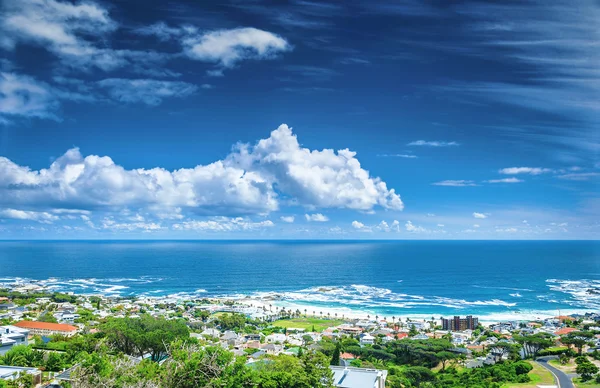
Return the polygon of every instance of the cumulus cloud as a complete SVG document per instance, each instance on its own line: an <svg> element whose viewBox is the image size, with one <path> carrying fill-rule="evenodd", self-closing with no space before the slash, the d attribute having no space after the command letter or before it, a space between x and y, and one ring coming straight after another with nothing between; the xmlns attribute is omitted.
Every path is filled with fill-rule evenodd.
<svg viewBox="0 0 600 388"><path fill-rule="evenodd" d="M237 63L244 60L253 59L269 59L274 57L280 53L291 50L291 46L285 39L278 35L267 31L249 27L247 28L239 28L224 30L211 31L198 36L187 36L183 41L185 52L190 58L208 62L216 63L226 68L232 67Z"/></svg>
<svg viewBox="0 0 600 388"><path fill-rule="evenodd" d="M352 222L352 227L356 229L365 229L366 227L363 223L355 220L355 221Z"/></svg>
<svg viewBox="0 0 600 388"><path fill-rule="evenodd" d="M477 185L473 182L475 181L467 180L446 180L438 182L432 183L432 185L441 186L458 187L475 186Z"/></svg>
<svg viewBox="0 0 600 388"><path fill-rule="evenodd" d="M436 141L416 140L418 141L414 141L407 144L409 146L420 146L439 147L459 146L459 143L454 141L446 142L448 141Z"/></svg>
<svg viewBox="0 0 600 388"><path fill-rule="evenodd" d="M356 157L356 153L347 149L335 151L331 149L311 150L300 146L296 137L288 126L283 124L266 139L260 140L253 148L243 144L227 160L248 170L256 171L271 181L277 182L278 188L298 199L301 204L324 208L347 208L365 211L370 211L377 206L393 210L402 210L404 205L394 189L388 189L385 182L378 178L371 177L368 171L363 169Z"/></svg>
<svg viewBox="0 0 600 388"><path fill-rule="evenodd" d="M293 223L295 220L295 216L282 216L280 217L281 221L288 223Z"/></svg>
<svg viewBox="0 0 600 388"><path fill-rule="evenodd" d="M77 148L71 149L45 169L35 170L19 165L4 157L0 157L0 208L24 208L37 211L48 211L54 209L68 209L118 211L124 208L144 209L157 215L174 215L165 218L183 218L183 214L195 214L232 216L269 213L278 209L281 195L306 208L336 208L369 211L378 206L386 209L401 210L403 206L399 196L380 179L371 177L367 171L361 168L354 151L312 150L300 147L296 138L286 125L282 125L267 137L254 145L238 144L226 158L210 164L170 171L157 167L150 169L126 169L113 161L110 157L93 155L83 156ZM326 221L327 217L320 213L305 215L308 221Z"/></svg>
<svg viewBox="0 0 600 388"><path fill-rule="evenodd" d="M410 220L405 223L405 227L406 231L414 233L421 233L428 232L427 229L424 228L420 226L415 226Z"/></svg>
<svg viewBox="0 0 600 388"><path fill-rule="evenodd" d="M472 214L474 218L480 219L484 219L488 217L488 214L481 213L475 212Z"/></svg>
<svg viewBox="0 0 600 388"><path fill-rule="evenodd" d="M523 180L513 177L509 178L497 179L488 180L485 182L490 183L519 183L524 182Z"/></svg>
<svg viewBox="0 0 600 388"><path fill-rule="evenodd" d="M504 168L499 170L499 173L509 175L524 174L537 175L554 171L548 168L532 167L511 167L509 168Z"/></svg>
<svg viewBox="0 0 600 388"><path fill-rule="evenodd" d="M305 219L310 222L325 222L329 221L329 218L326 216L320 213L316 213L314 214L305 214Z"/></svg>
<svg viewBox="0 0 600 388"><path fill-rule="evenodd" d="M198 90L197 86L189 83L178 81L167 81L148 79L131 79L111 78L98 81L99 86L106 89L111 97L116 100L121 102L132 103L141 102L146 104L155 106L160 104L164 98L175 97L186 97L194 93Z"/></svg>

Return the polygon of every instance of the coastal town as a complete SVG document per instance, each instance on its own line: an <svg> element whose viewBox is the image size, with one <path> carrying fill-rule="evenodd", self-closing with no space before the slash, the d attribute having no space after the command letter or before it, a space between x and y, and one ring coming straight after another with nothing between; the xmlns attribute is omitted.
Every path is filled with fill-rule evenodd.
<svg viewBox="0 0 600 388"><path fill-rule="evenodd" d="M186 300L170 297L115 297L47 292L34 287L14 286L0 291L0 386L15 387L78 387L77 377L85 358L73 353L74 344L92 339L97 344L110 343L111 333L117 322L169 322L181 324L176 330L184 333L184 341L229 352L248 367L255 368L282 357L299 358L312 351L327 358L332 386L350 388L419 387L422 381L436 381L452 373L462 376L470 370L485 370L514 364L519 366L514 378L503 381L505 387L532 386L559 386L564 378L570 386L585 387L600 383L600 313L556 316L539 320L510 320L483 325L475 316L432 317L428 319L414 319L403 317L368 316L362 319L304 309L293 310L273 305L255 305L227 299L209 298ZM168 363L171 355L166 344L161 351L147 349L123 352L134 365L147 361Z"/></svg>

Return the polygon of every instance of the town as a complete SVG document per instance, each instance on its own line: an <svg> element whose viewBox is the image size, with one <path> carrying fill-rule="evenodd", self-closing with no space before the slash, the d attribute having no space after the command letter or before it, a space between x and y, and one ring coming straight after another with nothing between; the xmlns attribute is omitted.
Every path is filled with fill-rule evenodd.
<svg viewBox="0 0 600 388"><path fill-rule="evenodd" d="M428 320L377 316L360 319L298 309L294 311L274 306L256 306L215 298L184 300L167 297L114 297L60 293L21 288L0 290L0 387L89 387L107 379L103 386L128 386L124 376L140 378L140 370L150 364L169 370L169 365L183 365L196 354L203 354L199 369L212 367L226 374L226 365L205 363L219 363L209 354L227 354L229 362L256 374L294 373L289 369L321 366L317 381L322 381L322 386L354 388L479 386L484 387L543 387L560 386L564 375L571 386L584 387L600 384L600 313L557 317L535 321L507 321L483 326L475 316L432 317ZM113 363L111 376L93 371L92 365L101 361ZM194 379L195 383L172 386L207 386ZM169 382L163 380L155 385L144 386L171 386ZM277 387L310 385L292 385L280 381Z"/></svg>

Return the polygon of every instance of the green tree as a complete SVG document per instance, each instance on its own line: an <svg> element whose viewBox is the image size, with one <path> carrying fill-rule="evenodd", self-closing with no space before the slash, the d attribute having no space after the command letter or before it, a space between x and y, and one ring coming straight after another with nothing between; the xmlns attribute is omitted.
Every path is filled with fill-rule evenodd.
<svg viewBox="0 0 600 388"><path fill-rule="evenodd" d="M184 322L176 320L167 320L163 318L156 318L146 315L144 315L139 318L126 318L110 319L101 327L106 336L107 342L122 352L127 354L141 357L150 352L152 361L160 361L166 354L166 346L177 339L185 339L189 338L189 330Z"/></svg>
<svg viewBox="0 0 600 388"><path fill-rule="evenodd" d="M564 344L569 346L574 346L578 349L578 354L582 355L583 347L586 345L590 344L591 340L593 337L593 333L587 332L575 331L577 332L572 332L565 335L565 336L561 337L560 341Z"/></svg>
<svg viewBox="0 0 600 388"><path fill-rule="evenodd" d="M598 373L599 369L596 365L588 361L583 363L579 364L576 369L576 372L581 375L581 380L586 381L591 380L594 374Z"/></svg>
<svg viewBox="0 0 600 388"><path fill-rule="evenodd" d="M442 364L442 370L445 370L447 362L456 358L456 354L448 351L441 351L437 353L436 352L436 356Z"/></svg>
<svg viewBox="0 0 600 388"><path fill-rule="evenodd" d="M341 345L339 341L337 342L336 343L335 347L331 360L330 365L338 366L340 365L340 361Z"/></svg>

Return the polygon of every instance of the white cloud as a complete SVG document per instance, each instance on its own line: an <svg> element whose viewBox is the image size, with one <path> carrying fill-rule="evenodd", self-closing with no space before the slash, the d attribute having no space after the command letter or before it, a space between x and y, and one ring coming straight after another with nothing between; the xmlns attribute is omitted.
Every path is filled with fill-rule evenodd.
<svg viewBox="0 0 600 388"><path fill-rule="evenodd" d="M454 141L446 142L448 141L434 141L416 140L418 141L414 141L407 144L409 146L421 146L440 147L459 146L459 143L458 143Z"/></svg>
<svg viewBox="0 0 600 388"><path fill-rule="evenodd" d="M511 167L509 168L504 168L499 170L499 173L508 175L523 174L538 175L540 174L552 172L552 169L536 167Z"/></svg>
<svg viewBox="0 0 600 388"><path fill-rule="evenodd" d="M508 228L497 228L495 231L499 233L515 233L519 231L516 228L512 227Z"/></svg>
<svg viewBox="0 0 600 388"><path fill-rule="evenodd" d="M181 98L186 97L194 93L198 90L197 86L189 83L177 81L165 81L149 79L129 79L111 78L98 81L98 85L103 88L107 89L110 96L117 101L129 103L141 102L150 105L159 105L164 98L177 97Z"/></svg>
<svg viewBox="0 0 600 388"><path fill-rule="evenodd" d="M59 108L59 103L52 90L49 86L30 77L13 73L0 72L0 119L5 118L7 123L10 117L19 116L56 119L55 111Z"/></svg>
<svg viewBox="0 0 600 388"><path fill-rule="evenodd" d="M210 62L217 63L226 68L232 67L237 63L244 60L253 59L269 59L274 57L278 54L293 49L285 39L280 36L270 32L254 28L234 28L236 29L211 31L198 36L188 36L183 41L186 53L190 58Z"/></svg>
<svg viewBox="0 0 600 388"><path fill-rule="evenodd" d="M351 223L352 227L356 229L364 229L367 227L362 223L356 220Z"/></svg>
<svg viewBox="0 0 600 388"><path fill-rule="evenodd" d="M381 157L396 157L403 158L414 159L419 158L415 155L411 154L379 154L376 156Z"/></svg>
<svg viewBox="0 0 600 388"><path fill-rule="evenodd" d="M295 221L295 217L293 216L282 216L280 217L281 221L288 223L293 223Z"/></svg>
<svg viewBox="0 0 600 388"><path fill-rule="evenodd" d="M23 43L35 45L45 48L61 59L64 65L75 68L94 66L103 70L111 70L135 63L139 66L146 67L150 61L160 60L164 56L157 53L128 50L115 50L105 47L106 36L118 29L118 24L110 18L107 8L91 1L76 4L51 0L19 0L19 1L4 1L0 19L0 31L3 36L2 45L5 49L12 49L19 43ZM103 41L103 45L97 44L96 41Z"/></svg>
<svg viewBox="0 0 600 388"><path fill-rule="evenodd" d="M435 214L431 213L427 213L427 217L435 217Z"/></svg>
<svg viewBox="0 0 600 388"><path fill-rule="evenodd" d="M523 180L513 177L509 178L499 179L494 179L486 181L486 182L491 183L519 183L524 182Z"/></svg>
<svg viewBox="0 0 600 388"><path fill-rule="evenodd" d="M405 223L405 227L408 232L419 233L428 232L426 229L420 226L415 226L410 220Z"/></svg>
<svg viewBox="0 0 600 388"><path fill-rule="evenodd" d="M217 217L211 220L203 221L193 220L175 224L173 225L173 229L178 230L186 230L205 231L222 232L245 231L261 229L273 227L274 223L270 220L267 220L258 222L254 222L241 217L232 218L222 217Z"/></svg>
<svg viewBox="0 0 600 388"><path fill-rule="evenodd" d="M592 179L600 176L600 173L596 172L591 172L587 173L573 173L556 176L560 179L578 181L584 181Z"/></svg>
<svg viewBox="0 0 600 388"><path fill-rule="evenodd" d="M446 225L442 224L437 224L438 227L443 227Z"/></svg>
<svg viewBox="0 0 600 388"><path fill-rule="evenodd" d="M50 223L59 219L59 217L55 215L45 212L27 211L7 208L7 209L0 210L0 218L16 219L21 220L31 220L40 222L45 223Z"/></svg>
<svg viewBox="0 0 600 388"><path fill-rule="evenodd" d="M4 157L0 157L0 208L33 208L44 211L57 208L73 208L85 210L145 209L156 214L164 214L178 208L176 215L195 213L214 215L264 214L278 209L280 192L301 206L312 208L339 208L368 211L377 206L397 210L403 209L400 197L378 178L372 178L350 151L312 150L300 147L295 136L286 125L282 125L266 139L261 140L255 145L237 145L227 158L210 164L170 171L160 168L128 170L117 164L110 157L91 155L84 157L78 149L71 149L45 169L33 170L16 164ZM327 218L321 214L306 217Z"/></svg>
<svg viewBox="0 0 600 388"><path fill-rule="evenodd" d="M473 224L473 228L480 228L480 225L478 224Z"/></svg>
<svg viewBox="0 0 600 388"><path fill-rule="evenodd" d="M370 177L369 172L361 167L360 162L355 158L356 153L346 149L337 151L326 149L319 151L300 147L296 137L288 126L283 124L266 139L260 140L253 148L246 145L239 146L237 152L231 155L227 160L245 169L258 172L270 181L276 181L280 189L298 199L301 204L324 208L347 208L364 211L371 211L375 206L395 210L403 210L403 204L399 196L394 189L388 189L385 183L378 178Z"/></svg>
<svg viewBox="0 0 600 388"><path fill-rule="evenodd" d="M486 214L482 213L475 212L472 214L474 218L480 219L484 219L488 217L488 215L489 214L485 213Z"/></svg>
<svg viewBox="0 0 600 388"><path fill-rule="evenodd" d="M313 214L305 214L305 217L307 221L312 222L325 222L329 221L329 218L326 216L320 213L317 213Z"/></svg>
<svg viewBox="0 0 600 388"><path fill-rule="evenodd" d="M432 183L432 185L440 186L459 187L476 186L476 185L473 181L469 180L445 180L438 182Z"/></svg>

